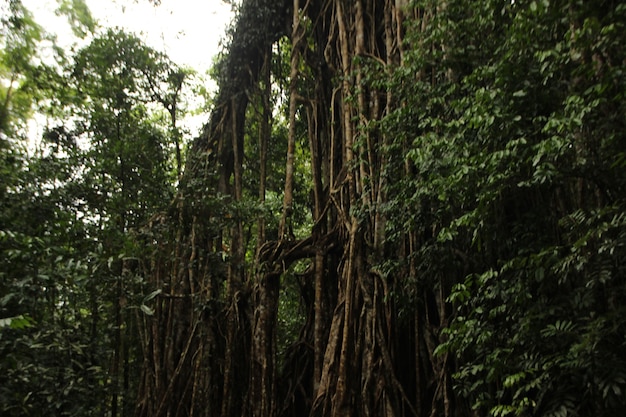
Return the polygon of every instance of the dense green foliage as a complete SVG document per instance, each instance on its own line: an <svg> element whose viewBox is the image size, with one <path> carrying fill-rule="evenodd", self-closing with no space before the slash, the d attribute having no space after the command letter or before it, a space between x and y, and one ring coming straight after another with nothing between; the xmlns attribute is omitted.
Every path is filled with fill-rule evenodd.
<svg viewBox="0 0 626 417"><path fill-rule="evenodd" d="M473 407L491 415L620 415L626 388L625 252L625 221L624 124L626 114L625 39L626 6L614 1L485 1L471 3L464 1L423 2L417 5L438 12L408 29L406 65L399 68L390 86L403 105L384 122L399 141L394 145L405 150L411 175L390 190L396 196L390 203L395 227L415 229L423 238L421 248L413 255L418 266L417 284L450 290L451 320L445 332L448 340L436 350L441 355L452 355L458 366L454 377L456 393Z"/></svg>
<svg viewBox="0 0 626 417"><path fill-rule="evenodd" d="M358 328L373 332L348 348L365 354L344 366L376 366L382 382L367 380L362 390L385 396L390 385L408 398L384 400L422 411L444 398L447 415L506 416L617 416L623 414L626 377L626 5L611 0L417 0L407 6L403 28L397 28L401 59L384 62L364 54L353 59L360 85L344 87L338 73L325 66L341 51L314 49L340 36L302 14L303 58L294 65L297 80L289 80L292 45L280 23L284 9L276 5L266 10L246 2L253 23L232 34L235 53L220 57L213 72L225 96L206 129L215 128L219 140L200 144L187 160L193 175L182 178L183 136L177 122L183 115L181 92L190 74L122 30L97 30L83 1L59 1L59 11L68 17L75 33L90 41L77 51L60 51L53 45L53 64L36 59L45 41L53 41L18 0L3 4L0 61L0 415L5 416L128 416L141 409L186 411L184 400L204 396L218 403L229 396L245 412L248 371L245 351L265 334L252 332L267 300L275 295L276 315L267 314L268 352L278 369L271 368L269 387L286 397L283 413L315 405L310 395L316 360L334 377L335 353L313 359L313 336L330 334L313 327L339 323L347 298L341 300L348 232L367 242L349 242L364 253L352 307L363 328L348 320L340 327L346 335ZM345 201L346 172L358 165L382 185L378 201ZM147 398L149 362L157 369L163 359L172 382L159 388L182 404L137 405ZM363 107L355 117L355 138L344 138L340 98L352 88L354 111L366 90L372 108L387 108L369 119ZM289 139L294 133L293 199L288 228L280 232ZM325 224L315 224L312 169L317 162L333 182L318 185L327 205L316 207ZM376 213L385 220L382 246L368 253L377 237L361 234ZM329 127L331 139L352 144L349 152L338 142L314 149L311 128ZM264 243L277 243L264 251L286 263L265 276L259 258ZM27 141L27 126L35 114L47 120L41 139ZM320 255L325 295L315 295L313 251ZM328 232L318 243L285 261L280 250L305 248L322 227ZM289 132L289 88L298 91L295 124ZM358 156L338 172L329 171L352 151ZM338 304L314 322L316 296L324 308ZM388 364L372 359L387 348L389 342ZM202 391L188 375L213 385ZM331 91L317 94L325 87L318 76L333 82ZM335 108L320 110L325 93ZM419 382L433 393L410 392ZM255 23L281 15L265 29ZM452 397L439 393L450 379ZM361 177L363 195L373 185ZM358 226L347 232L341 228L353 220ZM368 137L384 138L373 147ZM269 54L258 45L275 45ZM234 286L225 276L241 277ZM374 314L382 304L387 315ZM168 339L153 340L151 331ZM201 361L220 357L218 364ZM275 386L279 374L285 386Z"/></svg>
<svg viewBox="0 0 626 417"><path fill-rule="evenodd" d="M185 74L164 56L142 44L139 38L114 29L90 37L88 45L72 54L47 47L54 38L41 29L20 2L11 2L3 24L0 72L2 87L0 166L0 318L0 414L7 416L69 415L74 416L131 414L135 406L136 388L142 365L141 346L137 333L137 319L151 313L138 259L145 259L145 248L138 246L137 233L154 214L164 209L171 199L178 172L175 168L180 136L175 121ZM59 2L60 12L69 16L74 29L84 35L95 27L82 1ZM45 125L42 138L32 138L26 124L36 112ZM41 62L37 55L52 52L55 64Z"/></svg>

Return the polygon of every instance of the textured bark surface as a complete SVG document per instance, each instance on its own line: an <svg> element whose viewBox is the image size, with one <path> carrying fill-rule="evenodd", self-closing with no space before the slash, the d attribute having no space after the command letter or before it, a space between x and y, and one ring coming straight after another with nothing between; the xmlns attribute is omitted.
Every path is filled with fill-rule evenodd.
<svg viewBox="0 0 626 417"><path fill-rule="evenodd" d="M386 244L384 213L379 209L385 202L386 136L368 126L398 106L390 91L370 89L365 82L365 62L381 65L388 71L402 62L403 2L388 0L363 1L321 0L278 2L274 0L245 0L221 74L219 95L204 134L193 143L180 188L180 193L170 212L153 223L155 255L151 268L152 284L161 290L153 317L146 319L143 329L145 364L137 411L137 417L186 416L406 416L450 415L447 358L433 358L440 326L445 322L444 292L425 292L412 317L399 321L393 298L395 280L374 268L386 251L396 251L392 256L408 259L420 240L408 232L403 241ZM245 154L244 132L251 91L265 91L259 141L261 173L259 199L264 202L269 109L268 90L257 86L269 83L267 54L282 35L290 37L292 47L289 95L289 138L283 208L277 240L269 240L260 218L255 268L245 267L244 230L250 220L236 216L226 223L218 202L206 202L208 196L228 204L242 200L242 173ZM282 368L277 369L276 332L281 275L295 260L312 259L302 286L302 303L306 318L298 340L281 360ZM310 153L312 226L309 237L297 241L291 230L295 127L297 115L305 115Z"/></svg>

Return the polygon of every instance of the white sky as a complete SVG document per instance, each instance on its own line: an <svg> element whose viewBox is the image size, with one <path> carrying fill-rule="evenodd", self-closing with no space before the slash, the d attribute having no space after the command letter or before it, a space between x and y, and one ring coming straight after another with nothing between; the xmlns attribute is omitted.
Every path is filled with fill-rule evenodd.
<svg viewBox="0 0 626 417"><path fill-rule="evenodd" d="M160 6L153 6L149 0L86 0L94 18L104 27L121 27L130 32L134 33L148 45L158 50L164 51L177 64L191 67L202 73L211 66L212 57L219 51L219 45L231 16L231 6L219 0L162 0ZM59 40L62 45L65 39L69 39L71 32L65 18L53 15L58 3L54 0L23 0L23 4L35 14L35 20L48 31L59 35Z"/></svg>
<svg viewBox="0 0 626 417"><path fill-rule="evenodd" d="M231 16L231 7L220 0L162 0L161 5L156 7L147 0L86 0L94 16L105 26L121 26L135 33L150 46L156 49L164 50L175 63L188 66L202 72L210 67L213 57L219 50L219 45Z"/></svg>
<svg viewBox="0 0 626 417"><path fill-rule="evenodd" d="M192 68L201 74L210 68L213 58L220 50L220 42L224 36L226 28L232 17L232 7L219 0L161 0L160 6L155 6L148 0L85 0L93 16L102 27L120 27L134 34L150 47L166 53L172 61L178 65ZM21 0L25 7L33 12L35 21L44 27L46 31L57 35L60 46L69 47L76 42L66 18L56 16L54 12L58 6L57 0ZM183 123L194 137L202 124L208 120L208 115L189 116Z"/></svg>

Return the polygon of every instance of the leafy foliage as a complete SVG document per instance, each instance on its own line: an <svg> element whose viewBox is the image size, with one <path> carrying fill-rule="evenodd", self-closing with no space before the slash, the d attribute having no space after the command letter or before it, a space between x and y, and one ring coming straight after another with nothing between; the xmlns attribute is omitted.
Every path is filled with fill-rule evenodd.
<svg viewBox="0 0 626 417"><path fill-rule="evenodd" d="M165 394L151 411L186 412L187 398L202 398L216 409L252 411L241 394L257 375L271 393L265 406L278 411L275 391L287 396L285 410L320 409L347 406L355 388L371 394L362 410L391 410L399 404L435 414L440 397L445 414L507 416L621 415L626 384L626 217L625 79L626 6L614 1L518 0L514 1L418 0L403 12L404 27L392 25L391 2L358 2L364 22L377 29L367 40L376 54L391 46L376 39L383 29L403 51L384 60L366 53L340 61L339 45L350 52L358 24L340 35L339 23L356 21L346 2L311 2L300 12L302 53L289 80L291 41L283 39L286 8L282 2L243 2L239 24L233 28L230 53L217 62L213 73L223 87L215 115L189 156L187 168L196 176L181 177L181 92L190 74L122 30L102 30L71 57L58 52L56 66L44 66L37 58L39 45L48 36L19 1L8 2L9 16L2 18L0 69L0 411L4 415L116 415L133 413L146 358L162 369L157 345L176 357L164 359L177 385L154 378ZM291 132L295 139L292 231L279 237L287 147ZM82 0L61 1L58 7L81 37L97 29ZM50 118L41 141L29 156L19 140L36 106ZM316 257L315 261L290 259L264 276L256 258L267 242L266 256ZM287 127L285 91L292 87L297 106L292 132ZM312 375L325 373L323 392L314 403ZM276 362L284 367L285 387L276 388ZM364 378L358 388L350 370L382 379ZM251 345L261 357L246 363ZM266 46L276 45L269 63ZM166 336L152 341L147 331ZM269 65L269 79L258 76ZM182 399L169 408L169 397Z"/></svg>
<svg viewBox="0 0 626 417"><path fill-rule="evenodd" d="M7 117L2 120L3 143L0 152L2 164L0 224L0 408L1 415L116 415L121 409L127 415L133 411L141 361L141 345L135 328L142 314L150 314L150 298L139 261L145 254L137 233L150 217L168 204L177 175L172 168L173 128L162 114L174 114L183 81L175 76L181 72L164 56L143 45L136 37L120 31L108 31L93 39L70 60L62 58L55 67L40 66L35 58L43 36L27 11L18 4L16 14L7 24L7 45L2 52L1 78L16 76L20 89L7 89L3 98ZM30 145L30 154L21 146L17 136L38 100L50 107L48 124L39 143ZM62 2L60 13L70 14L80 28L94 30L83 2Z"/></svg>
<svg viewBox="0 0 626 417"><path fill-rule="evenodd" d="M624 174L619 168L623 149L623 97L625 82L622 72L609 63L624 60L623 49L608 46L623 43L624 6L603 2L482 2L474 8L463 1L451 1L438 8L424 1L417 5L436 12L424 27L415 27L408 38L412 48L407 58L410 70L400 69L396 76L405 103L388 122L413 120L409 128L401 124L402 136L411 141L407 155L415 175L394 192L419 211L401 222L425 233L428 238L417 256L425 275L451 271L440 262L456 262L452 277L440 278L439 286L453 279L449 301L455 307L454 318L445 332L446 340L436 351L441 355L454 355L459 364L455 376L457 394L491 415L618 415L624 384L624 313L623 246ZM434 252L448 254L438 259L428 255Z"/></svg>

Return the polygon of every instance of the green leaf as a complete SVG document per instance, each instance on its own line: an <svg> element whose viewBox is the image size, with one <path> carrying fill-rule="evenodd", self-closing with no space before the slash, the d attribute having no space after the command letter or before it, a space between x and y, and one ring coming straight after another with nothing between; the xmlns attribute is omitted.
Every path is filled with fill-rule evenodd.
<svg viewBox="0 0 626 417"><path fill-rule="evenodd" d="M34 320L27 315L18 315L20 316L11 317L0 319L0 328L8 327L12 329L21 330L27 328L34 327Z"/></svg>
<svg viewBox="0 0 626 417"><path fill-rule="evenodd" d="M74 34L76 36L80 38L84 38L88 35L94 33L97 25L91 13L89 8L84 0L60 0L59 7L57 10L57 14L66 16Z"/></svg>
<svg viewBox="0 0 626 417"><path fill-rule="evenodd" d="M503 386L507 388L509 388L519 384L519 382L524 380L526 376L526 372L522 371L515 374L507 376L504 380L503 382Z"/></svg>
<svg viewBox="0 0 626 417"><path fill-rule="evenodd" d="M161 289L157 289L146 296L143 301L145 303L153 299L163 292L162 291Z"/></svg>
<svg viewBox="0 0 626 417"><path fill-rule="evenodd" d="M146 315L150 316L154 315L154 310L147 306L148 305L142 304L140 307L140 308Z"/></svg>

